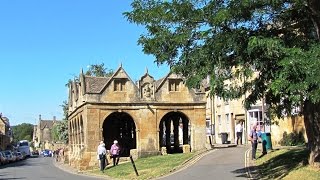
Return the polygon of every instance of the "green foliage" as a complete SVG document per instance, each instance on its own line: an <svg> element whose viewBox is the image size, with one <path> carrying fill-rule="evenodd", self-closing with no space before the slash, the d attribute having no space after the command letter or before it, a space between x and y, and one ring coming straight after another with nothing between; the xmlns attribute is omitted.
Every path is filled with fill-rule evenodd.
<svg viewBox="0 0 320 180"><path fill-rule="evenodd" d="M280 145L285 146L292 146L305 145L305 141L302 133L301 132L297 133L299 132L293 132L289 134L286 133L288 132L284 132L283 134L283 138L279 141Z"/></svg>
<svg viewBox="0 0 320 180"><path fill-rule="evenodd" d="M60 130L58 128L57 123L55 123L52 128L51 132L51 136L53 141L56 142L60 141L59 136L59 132Z"/></svg>
<svg viewBox="0 0 320 180"><path fill-rule="evenodd" d="M15 143L21 140L28 140L29 142L32 141L34 126L34 125L27 123L23 123L12 127L13 133L13 142L15 142Z"/></svg>
<svg viewBox="0 0 320 180"><path fill-rule="evenodd" d="M103 77L107 77L112 75L113 74L113 70L108 70L108 69L104 67L104 63L100 63L102 64L98 64L90 65L89 68L85 74L89 76Z"/></svg>
<svg viewBox="0 0 320 180"><path fill-rule="evenodd" d="M211 78L211 92L227 99L236 99L247 93L245 104L247 108L263 97L266 97L266 102L274 107L279 116L283 110L291 111L291 107L301 105L304 98L316 102L320 102L319 55L319 37L317 24L312 22L317 19L313 15L320 15L317 9L311 13L310 9L317 7L311 1L297 0L288 1L284 0L271 1L255 0L218 1L200 0L184 1L180 0L166 1L156 1L134 0L132 4L132 11L123 13L130 22L145 26L148 32L140 36L138 43L143 46L144 53L154 55L158 64L166 63L171 66L173 71L183 74L187 79L187 84L192 87L197 87L208 74ZM232 84L228 86L224 85L225 80L234 80L239 79L244 84ZM260 73L253 78L253 70Z"/></svg>
<svg viewBox="0 0 320 180"><path fill-rule="evenodd" d="M68 119L67 121L68 115L68 106L67 101L63 101L63 104L61 106L63 110L64 116L62 121L57 121L54 125L51 132L53 139L53 141L57 142L61 142L68 143L69 138L68 135Z"/></svg>

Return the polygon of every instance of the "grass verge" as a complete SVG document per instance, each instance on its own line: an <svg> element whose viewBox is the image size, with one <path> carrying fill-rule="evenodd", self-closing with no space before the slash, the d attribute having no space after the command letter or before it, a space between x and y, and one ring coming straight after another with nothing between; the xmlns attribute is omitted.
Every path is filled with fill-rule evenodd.
<svg viewBox="0 0 320 180"><path fill-rule="evenodd" d="M312 180L319 179L320 175L320 169L315 169L307 165L308 153L306 149L302 148L300 149L280 149L274 150L263 156L261 152L257 152L257 156L258 155L262 156L256 160L256 165L259 170L259 175L260 175L259 179L283 179L298 180L305 179Z"/></svg>
<svg viewBox="0 0 320 180"><path fill-rule="evenodd" d="M170 154L163 156L155 156L144 158L140 158L135 161L135 163L139 176L136 176L135 172L131 163L130 162L121 164L117 166L113 167L107 167L104 173L100 172L98 168L88 172L90 174L95 174L101 176L108 176L114 179L150 179L162 176L171 172L178 168L184 163L192 158L196 154L192 153L185 153L181 154Z"/></svg>

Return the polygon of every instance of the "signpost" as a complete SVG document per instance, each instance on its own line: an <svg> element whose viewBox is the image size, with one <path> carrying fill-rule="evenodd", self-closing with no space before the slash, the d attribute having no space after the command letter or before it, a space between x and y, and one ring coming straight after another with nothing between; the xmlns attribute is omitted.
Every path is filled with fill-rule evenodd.
<svg viewBox="0 0 320 180"><path fill-rule="evenodd" d="M134 162L132 156L130 154L130 159L136 174L136 176L140 176L139 175Z"/></svg>

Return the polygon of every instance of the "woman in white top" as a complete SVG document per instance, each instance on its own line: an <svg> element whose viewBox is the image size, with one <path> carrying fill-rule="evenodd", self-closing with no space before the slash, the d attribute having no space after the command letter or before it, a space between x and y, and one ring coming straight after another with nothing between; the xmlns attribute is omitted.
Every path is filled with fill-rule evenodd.
<svg viewBox="0 0 320 180"><path fill-rule="evenodd" d="M107 153L104 142L102 141L101 141L98 147L97 151L99 160L100 160L100 172L101 170L104 174L104 170L106 165L106 155Z"/></svg>

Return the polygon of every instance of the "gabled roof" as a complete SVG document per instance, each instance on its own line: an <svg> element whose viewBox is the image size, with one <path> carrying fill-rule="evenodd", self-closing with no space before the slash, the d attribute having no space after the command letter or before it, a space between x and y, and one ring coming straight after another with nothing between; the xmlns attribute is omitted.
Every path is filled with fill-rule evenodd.
<svg viewBox="0 0 320 180"><path fill-rule="evenodd" d="M118 78L126 78L130 80L135 87L136 88L138 88L135 83L134 83L130 77L123 68L121 64L120 66L108 80L106 84L105 84L103 88L100 92L104 89L111 83L113 79ZM123 76L117 77L121 71L122 75Z"/></svg>
<svg viewBox="0 0 320 180"><path fill-rule="evenodd" d="M156 93L164 83L170 76L171 75L173 74L182 79L183 79L180 75L172 73L173 72L169 72L166 76L156 81L156 91L155 89Z"/></svg>
<svg viewBox="0 0 320 180"><path fill-rule="evenodd" d="M113 74L111 77L100 77L88 76L84 75L83 78L84 76L85 87L86 93L98 94L102 92L110 83L113 79L117 78L117 76L120 72L125 75L120 77L121 78L125 78L129 79L136 87L136 85L131 79L121 65Z"/></svg>
<svg viewBox="0 0 320 180"><path fill-rule="evenodd" d="M47 127L47 128L52 129L53 126L55 122L54 120L40 120L40 129L42 130Z"/></svg>
<svg viewBox="0 0 320 180"><path fill-rule="evenodd" d="M85 77L84 79L86 88L84 89L86 89L86 93L100 93L105 86L108 82L110 79L110 77L99 77L87 76L83 76Z"/></svg>

